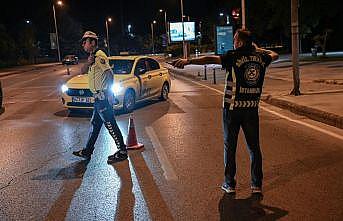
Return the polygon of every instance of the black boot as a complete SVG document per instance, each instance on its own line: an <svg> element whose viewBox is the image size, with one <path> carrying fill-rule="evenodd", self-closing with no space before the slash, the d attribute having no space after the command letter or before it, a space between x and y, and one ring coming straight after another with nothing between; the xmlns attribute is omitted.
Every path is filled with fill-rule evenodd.
<svg viewBox="0 0 343 221"><path fill-rule="evenodd" d="M118 150L117 152L112 155L108 157L107 163L110 164L115 163L126 160L128 157L127 151L123 150Z"/></svg>
<svg viewBox="0 0 343 221"><path fill-rule="evenodd" d="M81 149L83 150L74 151L73 154L74 155L85 159L88 160L91 158L92 153L89 152L85 149Z"/></svg>

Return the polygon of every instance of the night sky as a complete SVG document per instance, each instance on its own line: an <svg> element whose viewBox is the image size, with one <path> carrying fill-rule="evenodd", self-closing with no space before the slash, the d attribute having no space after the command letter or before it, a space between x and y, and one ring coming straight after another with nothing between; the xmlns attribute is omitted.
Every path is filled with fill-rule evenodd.
<svg viewBox="0 0 343 221"><path fill-rule="evenodd" d="M92 1L88 0L63 0L64 4L63 8L56 7L57 15L58 19L63 19L63 16L69 16L81 24L84 29L90 29L99 32L104 32L105 17L109 16L113 18L113 22L111 25L111 32L120 31L122 25L132 24L134 32L141 34L149 32L149 23L154 19L162 23L164 18L158 9L167 9L168 21L175 21L180 20L181 15L180 8L180 0L111 0L96 0ZM53 30L52 1L46 0L24 1L13 0L7 2L5 7L3 2L0 24L2 23L9 27L15 28L16 25L25 21L25 19L30 19L37 29L49 32ZM229 11L229 9L233 3L237 4L241 1L213 0L184 0L184 14L190 16L192 20L206 19L215 16L221 11L225 10Z"/></svg>

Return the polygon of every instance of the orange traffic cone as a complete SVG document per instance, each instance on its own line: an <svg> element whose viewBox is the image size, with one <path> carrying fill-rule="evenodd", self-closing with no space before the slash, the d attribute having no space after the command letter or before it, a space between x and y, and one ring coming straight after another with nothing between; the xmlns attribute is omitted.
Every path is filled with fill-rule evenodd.
<svg viewBox="0 0 343 221"><path fill-rule="evenodd" d="M128 134L126 143L127 147L127 149L138 149L144 147L144 145L140 143L137 142L136 134L135 129L134 123L133 120L133 115L131 114L129 119Z"/></svg>

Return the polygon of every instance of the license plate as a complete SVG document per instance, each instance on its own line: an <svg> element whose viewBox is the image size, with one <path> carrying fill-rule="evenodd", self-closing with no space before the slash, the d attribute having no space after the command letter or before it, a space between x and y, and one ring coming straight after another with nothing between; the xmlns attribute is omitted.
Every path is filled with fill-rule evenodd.
<svg viewBox="0 0 343 221"><path fill-rule="evenodd" d="M83 103L91 103L91 97L72 97L72 102Z"/></svg>

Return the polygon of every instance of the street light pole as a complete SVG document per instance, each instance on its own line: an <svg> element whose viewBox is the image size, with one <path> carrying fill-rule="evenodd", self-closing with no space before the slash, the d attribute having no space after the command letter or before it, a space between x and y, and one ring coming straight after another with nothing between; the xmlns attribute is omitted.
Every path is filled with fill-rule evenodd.
<svg viewBox="0 0 343 221"><path fill-rule="evenodd" d="M154 24L156 23L155 19L151 24L151 34L152 38L151 36L152 44L152 52L154 55L155 51L154 38Z"/></svg>
<svg viewBox="0 0 343 221"><path fill-rule="evenodd" d="M54 22L55 26L56 38L57 47L58 55L58 59L60 63L61 61L61 57L60 50L59 41L58 32L57 25L56 16L55 7L53 3L53 8Z"/></svg>
<svg viewBox="0 0 343 221"><path fill-rule="evenodd" d="M299 31L298 10L298 0L291 0L291 24L292 44L292 49L293 77L294 88L291 92L291 94L296 96L301 95L300 88L299 58Z"/></svg>
<svg viewBox="0 0 343 221"><path fill-rule="evenodd" d="M241 0L242 14L242 29L246 29L246 22L245 7L245 0Z"/></svg>
<svg viewBox="0 0 343 221"><path fill-rule="evenodd" d="M108 56L110 56L110 50L109 35L108 26L108 22L112 22L110 21L113 19L109 18L108 19L107 18L105 22L106 30L106 34L107 48Z"/></svg>
<svg viewBox="0 0 343 221"><path fill-rule="evenodd" d="M165 23L166 35L167 39L168 37L168 30L167 17L167 12L165 9L164 12Z"/></svg>
<svg viewBox="0 0 343 221"><path fill-rule="evenodd" d="M183 4L183 0L180 0L181 6L181 17L182 25L183 41L182 39L183 47L183 58L186 58L184 59L188 58L187 48L186 47L184 35L184 15Z"/></svg>
<svg viewBox="0 0 343 221"><path fill-rule="evenodd" d="M168 40L169 38L168 28L167 19L167 11L162 9L159 10L160 13L164 12L164 18L165 26L166 36Z"/></svg>

